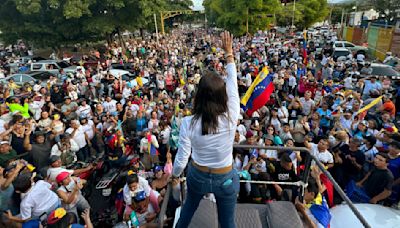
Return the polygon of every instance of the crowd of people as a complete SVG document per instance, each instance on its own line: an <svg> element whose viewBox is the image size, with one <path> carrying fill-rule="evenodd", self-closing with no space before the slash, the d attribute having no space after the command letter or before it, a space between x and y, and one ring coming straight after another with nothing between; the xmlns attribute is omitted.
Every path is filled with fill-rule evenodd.
<svg viewBox="0 0 400 228"><path fill-rule="evenodd" d="M108 44L104 52L92 51L99 64L78 70L72 75L61 70L44 83L18 85L12 80L0 85L0 97L3 101L0 108L0 206L5 212L0 220L9 227L40 221L45 213L48 227L65 227L59 224L85 224L91 228L90 206L82 190L89 187L79 175L95 168L90 162L93 158L102 158L113 167L121 167L131 153L139 155L128 172L122 192L124 206L123 219L141 227L154 225L173 169L173 162L179 147L180 127L184 117L192 115L197 85L205 72L214 72L225 76L227 63L218 36L220 32L213 30L181 30L177 29L159 39L129 39L123 46L119 43ZM311 48L303 56L303 44L296 40L289 40L282 34L263 32L256 35L265 37L265 43L255 43L252 36L234 38L233 55L236 68L239 93L242 97L265 66L273 76L274 92L264 106L251 114L241 109L234 139L234 144L292 147L306 147L322 163L353 201L397 207L400 195L400 138L397 129L396 115L400 107L398 83L372 76L371 64L354 55L336 61L331 58L332 45L327 44L319 61ZM301 178L307 154L299 151L285 151L265 149L233 149L234 166L243 179L294 182ZM294 202L300 213L310 216L313 223L323 224L306 212L308 204L324 194L330 207L341 202L326 177L314 169L304 203L297 200L297 187L276 184L270 185L241 183L238 202L266 203L272 200L288 200ZM111 63L126 66L135 77L125 81L121 75L110 75ZM9 75L4 66L19 58L14 55L0 60L0 77ZM84 167L74 168L79 162L90 164ZM372 107L362 110L369 103ZM179 180L174 180L174 186L178 185Z"/></svg>

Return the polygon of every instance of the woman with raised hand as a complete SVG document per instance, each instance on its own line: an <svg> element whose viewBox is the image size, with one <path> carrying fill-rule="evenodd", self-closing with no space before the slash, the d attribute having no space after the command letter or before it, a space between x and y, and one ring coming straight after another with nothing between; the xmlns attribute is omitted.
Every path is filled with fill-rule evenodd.
<svg viewBox="0 0 400 228"><path fill-rule="evenodd" d="M189 164L187 176L187 183L188 191L187 198L183 207L177 227L179 228L188 227L195 211L204 195L208 193L213 193L216 198L219 224L223 228L230 228L235 227L234 217L237 194L239 191L239 178L237 173L232 167L232 155L236 126L238 120L240 107L240 101L238 91L236 66L234 62L232 45L233 37L229 32L226 31L221 34L222 43L227 64L226 69L227 74L226 78L222 78L219 74L213 71L209 71L204 74L199 83L197 92L195 96L193 115L184 117L180 126L179 147L175 160L173 171L173 179L178 178L182 173L188 162L190 155L192 159Z"/></svg>

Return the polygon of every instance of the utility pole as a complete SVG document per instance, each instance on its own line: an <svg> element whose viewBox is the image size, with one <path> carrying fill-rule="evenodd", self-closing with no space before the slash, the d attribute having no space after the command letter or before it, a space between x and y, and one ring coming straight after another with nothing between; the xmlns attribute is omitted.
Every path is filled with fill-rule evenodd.
<svg viewBox="0 0 400 228"><path fill-rule="evenodd" d="M156 36L157 44L159 44L159 36L158 32L157 21L156 15L154 12L154 20L155 26Z"/></svg>
<svg viewBox="0 0 400 228"><path fill-rule="evenodd" d="M294 28L295 15L296 5L296 0L294 0L293 5L293 14L292 21L291 30L289 30L293 32Z"/></svg>
<svg viewBox="0 0 400 228"><path fill-rule="evenodd" d="M249 8L247 8L246 21L246 34L250 33L249 32L249 24L248 20L249 16Z"/></svg>
<svg viewBox="0 0 400 228"><path fill-rule="evenodd" d="M207 28L207 21L206 12L204 9L204 26L206 30Z"/></svg>
<svg viewBox="0 0 400 228"><path fill-rule="evenodd" d="M341 38L343 38L342 36L343 34L344 26L343 22L344 24L344 19L345 11L346 10L342 9L341 23L341 27L340 34L339 34Z"/></svg>

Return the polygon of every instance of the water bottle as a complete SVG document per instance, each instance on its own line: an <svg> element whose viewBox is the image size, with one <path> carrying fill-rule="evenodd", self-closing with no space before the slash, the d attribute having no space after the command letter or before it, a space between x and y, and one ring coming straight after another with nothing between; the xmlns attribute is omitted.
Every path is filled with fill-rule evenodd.
<svg viewBox="0 0 400 228"><path fill-rule="evenodd" d="M138 227L140 224L137 216L135 211L132 211L131 215L130 213L130 221L132 224L133 225L136 227Z"/></svg>

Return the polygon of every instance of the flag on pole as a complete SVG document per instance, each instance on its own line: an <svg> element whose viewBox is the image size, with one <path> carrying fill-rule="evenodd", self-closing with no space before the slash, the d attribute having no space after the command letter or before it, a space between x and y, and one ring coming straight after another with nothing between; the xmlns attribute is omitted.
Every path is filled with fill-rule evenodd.
<svg viewBox="0 0 400 228"><path fill-rule="evenodd" d="M308 62L307 57L308 57L307 52L307 32L308 31L304 30L303 35L304 39L303 44L303 62L306 66Z"/></svg>
<svg viewBox="0 0 400 228"><path fill-rule="evenodd" d="M273 78L273 74L270 74L267 67L264 67L249 88L244 96L241 101L242 108L246 111L247 115L251 116L254 112L266 104L274 90Z"/></svg>
<svg viewBox="0 0 400 228"><path fill-rule="evenodd" d="M381 96L377 98L370 103L359 110L358 109L357 115L361 113L363 113L362 116L365 116L367 111L374 106L377 105L382 98L384 96Z"/></svg>

